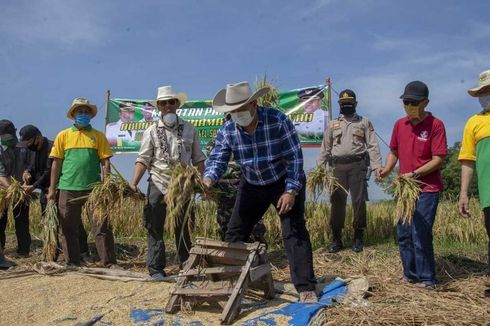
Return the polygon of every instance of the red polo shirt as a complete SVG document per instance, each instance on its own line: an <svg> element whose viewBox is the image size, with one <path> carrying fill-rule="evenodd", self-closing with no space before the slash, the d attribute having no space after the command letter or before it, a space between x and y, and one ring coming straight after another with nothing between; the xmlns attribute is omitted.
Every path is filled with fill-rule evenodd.
<svg viewBox="0 0 490 326"><path fill-rule="evenodd" d="M425 119L416 125L411 124L407 116L398 120L394 126L390 145L391 151L397 151L398 155L400 170L400 174L409 173L422 166L431 160L433 155L447 155L447 144L445 128L442 121L434 117L431 113L427 112L428 114ZM443 190L442 178L439 169L431 173L420 178L420 181L424 183L422 186L422 192L439 192Z"/></svg>

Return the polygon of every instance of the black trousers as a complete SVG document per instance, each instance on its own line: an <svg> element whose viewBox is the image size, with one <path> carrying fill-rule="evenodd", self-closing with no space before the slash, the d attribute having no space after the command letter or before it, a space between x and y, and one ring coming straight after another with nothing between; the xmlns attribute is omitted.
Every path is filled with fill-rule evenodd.
<svg viewBox="0 0 490 326"><path fill-rule="evenodd" d="M366 184L367 166L366 161L363 160L351 163L334 165L334 175L338 180L338 181L346 190L350 192L354 214L353 225L354 230L363 230L366 226L366 209L367 189ZM330 200L332 205L331 208L331 214L330 225L333 230L338 232L344 227L345 221L347 198L347 193L342 189L338 187L331 196Z"/></svg>
<svg viewBox="0 0 490 326"><path fill-rule="evenodd" d="M166 265L165 248L165 244L163 238L164 227L166 216L166 205L164 201L164 196L161 192L150 179L148 185L147 202L144 209L144 225L148 232L148 242L147 265L150 275L163 271ZM189 221L183 221L186 223L177 223L174 232L178 257L181 265L189 258L189 251L192 246L188 225Z"/></svg>
<svg viewBox="0 0 490 326"><path fill-rule="evenodd" d="M29 205L25 203L21 203L13 209L14 220L17 242L17 253L22 254L29 254L30 250L31 238L29 230ZM6 238L5 231L7 226L8 218L8 208L3 213L0 218L0 243L2 248L5 248Z"/></svg>
<svg viewBox="0 0 490 326"><path fill-rule="evenodd" d="M312 249L308 231L305 226L304 213L305 192L303 187L296 198L293 208L285 214L280 215L280 219L282 231L282 236L288 259L292 281L298 292L315 290L315 280L313 269ZM270 205L276 205L279 199L284 192L285 179L283 178L272 184L264 186L258 186L250 184L242 178L240 184L234 209L225 238L227 242L247 241L255 225L260 221Z"/></svg>

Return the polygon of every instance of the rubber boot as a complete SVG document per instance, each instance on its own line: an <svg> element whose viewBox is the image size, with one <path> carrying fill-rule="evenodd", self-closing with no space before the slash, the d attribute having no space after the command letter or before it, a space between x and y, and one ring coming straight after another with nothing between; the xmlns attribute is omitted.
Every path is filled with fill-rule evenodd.
<svg viewBox="0 0 490 326"><path fill-rule="evenodd" d="M353 251L357 253L362 252L363 250L364 245L363 240L363 229L357 229L356 231L355 229L354 240Z"/></svg>

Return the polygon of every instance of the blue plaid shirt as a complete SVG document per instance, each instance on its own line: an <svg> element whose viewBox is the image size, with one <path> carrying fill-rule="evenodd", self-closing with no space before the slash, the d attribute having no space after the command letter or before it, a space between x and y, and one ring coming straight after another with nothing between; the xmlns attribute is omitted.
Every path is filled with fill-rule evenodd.
<svg viewBox="0 0 490 326"><path fill-rule="evenodd" d="M216 183L227 169L228 162L232 154L240 166L244 177L252 185L269 185L286 176L286 182L285 190L293 189L298 191L304 186L305 176L303 168L303 158L299 139L293 124L285 114L275 109L258 107L257 111L258 117L258 124L254 134L250 135L232 120L227 121L219 130L216 137L216 144L206 164L204 176L210 178Z"/></svg>

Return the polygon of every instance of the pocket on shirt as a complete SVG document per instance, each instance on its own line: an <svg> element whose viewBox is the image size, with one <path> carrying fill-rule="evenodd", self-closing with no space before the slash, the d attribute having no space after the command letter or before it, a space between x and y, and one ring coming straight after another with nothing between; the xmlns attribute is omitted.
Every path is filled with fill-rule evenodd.
<svg viewBox="0 0 490 326"><path fill-rule="evenodd" d="M353 139L354 143L359 144L363 144L365 143L364 136L364 130L360 127L354 127L352 130Z"/></svg>

